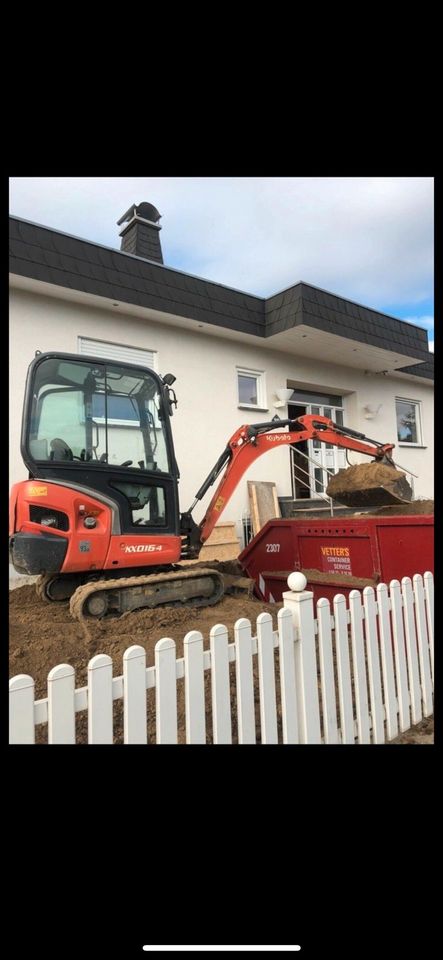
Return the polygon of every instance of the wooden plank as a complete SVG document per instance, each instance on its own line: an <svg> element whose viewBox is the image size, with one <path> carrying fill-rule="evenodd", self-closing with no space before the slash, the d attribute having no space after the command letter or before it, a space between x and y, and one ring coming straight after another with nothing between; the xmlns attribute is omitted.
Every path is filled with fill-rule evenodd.
<svg viewBox="0 0 443 960"><path fill-rule="evenodd" d="M426 620L423 585L423 580L420 574L415 574L413 578L413 585L415 601L415 610L418 650L418 655L420 671L423 706L423 712L425 718L433 714L432 685L430 667L430 656L426 625Z"/></svg>
<svg viewBox="0 0 443 960"><path fill-rule="evenodd" d="M363 599L365 615L364 624L368 670L370 705L372 721L372 739L374 743L385 743L383 702L381 680L379 648L377 628L377 610L374 591L372 587L366 586L363 591Z"/></svg>
<svg viewBox="0 0 443 960"><path fill-rule="evenodd" d="M281 510L277 494L277 489L275 485L274 486L272 491L274 506L274 511L275 511L274 515L276 518L281 517Z"/></svg>
<svg viewBox="0 0 443 960"><path fill-rule="evenodd" d="M75 711L74 707L75 673L73 666L61 664L54 667L48 675L48 744L75 744Z"/></svg>
<svg viewBox="0 0 443 960"><path fill-rule="evenodd" d="M110 656L103 654L98 654L91 659L88 664L88 743L95 744L113 744L113 713L112 676L113 662Z"/></svg>
<svg viewBox="0 0 443 960"><path fill-rule="evenodd" d="M35 744L34 704L34 691L35 687L33 678L28 675L18 674L9 681L9 744Z"/></svg>
<svg viewBox="0 0 443 960"><path fill-rule="evenodd" d="M409 681L409 687L411 703L412 725L419 723L422 719L421 692L420 687L414 612L412 585L410 577L404 577L401 582L402 584L403 608L407 658Z"/></svg>
<svg viewBox="0 0 443 960"><path fill-rule="evenodd" d="M354 691L356 706L358 741L361 745L370 743L369 713L367 691L367 684L363 635L361 595L358 590L351 590L349 594L349 601L351 632L351 645L354 681Z"/></svg>
<svg viewBox="0 0 443 960"><path fill-rule="evenodd" d="M240 550L239 541L225 544L217 544L207 547L205 544L200 551L199 556L199 560L203 561L220 560L234 560L239 556Z"/></svg>
<svg viewBox="0 0 443 960"><path fill-rule="evenodd" d="M260 528L260 519L257 494L256 487L252 482L248 481L248 491L250 503L251 518L253 534L255 535L259 532Z"/></svg>
<svg viewBox="0 0 443 960"><path fill-rule="evenodd" d="M326 598L320 598L317 604L318 638L319 649L322 707L324 738L325 744L338 743L338 732L336 706L335 683L334 676L332 646L330 605Z"/></svg>
<svg viewBox="0 0 443 960"><path fill-rule="evenodd" d="M278 612L279 654L281 702L282 709L283 743L294 744L299 742L297 699L295 672L295 653L294 648L295 644L291 610L282 607Z"/></svg>
<svg viewBox="0 0 443 960"><path fill-rule="evenodd" d="M238 541L236 533L236 522L221 522L216 525L204 545L211 545L219 543L229 543Z"/></svg>
<svg viewBox="0 0 443 960"><path fill-rule="evenodd" d="M315 627L313 603L313 594L310 590L297 593L289 590L283 594L284 606L291 610L295 632L295 667L297 694L298 720L300 743L306 743L310 744L321 743L320 713L319 706L317 674L317 662L315 644Z"/></svg>
<svg viewBox="0 0 443 960"><path fill-rule="evenodd" d="M269 482L248 481L247 485L250 503L252 525L254 536L262 528L269 519L282 517L275 483Z"/></svg>
<svg viewBox="0 0 443 960"><path fill-rule="evenodd" d="M156 682L155 686L156 698L156 744L177 744L177 696L176 673L176 646L174 640L170 638L163 638L155 644L155 664Z"/></svg>
<svg viewBox="0 0 443 960"><path fill-rule="evenodd" d="M384 704L386 715L387 739L392 741L398 734L398 716L393 659L393 647L390 624L388 586L381 582L377 587L378 620L379 628L381 661L384 693Z"/></svg>
<svg viewBox="0 0 443 960"><path fill-rule="evenodd" d="M343 594L337 594L333 600L336 655L339 693L339 703L341 738L342 743L355 744L354 724L350 667L347 618L346 600Z"/></svg>
<svg viewBox="0 0 443 960"><path fill-rule="evenodd" d="M204 684L203 639L200 631L189 631L184 639L185 685L186 740L186 744L206 744L206 739L205 699Z"/></svg>
<svg viewBox="0 0 443 960"><path fill-rule="evenodd" d="M240 744L256 743L256 733L254 699L253 669L252 662L252 644L251 623L245 618L241 618L235 622L234 628L236 655L236 680L237 702L238 732L238 740Z"/></svg>
<svg viewBox="0 0 443 960"><path fill-rule="evenodd" d="M261 744L278 743L274 655L274 644L272 618L270 613L264 612L258 616L257 621L258 660L259 676L260 708Z"/></svg>
<svg viewBox="0 0 443 960"><path fill-rule="evenodd" d="M123 689L124 711L124 744L147 744L146 692L146 681L145 677L146 667L146 651L141 645L133 645L124 652L123 659Z"/></svg>
<svg viewBox="0 0 443 960"><path fill-rule="evenodd" d="M424 573L424 579L425 601L428 637L430 652L432 682L434 683L434 583L433 574L428 571Z"/></svg>
<svg viewBox="0 0 443 960"><path fill-rule="evenodd" d="M229 663L228 647L229 641L227 628L221 624L217 624L210 630L211 674L213 736L213 744L232 744L231 709Z"/></svg>
<svg viewBox="0 0 443 960"><path fill-rule="evenodd" d="M391 614L395 665L400 733L410 728L411 724L409 704L410 699L409 695L406 659L405 641L403 623L403 609L400 582L394 578L390 584Z"/></svg>

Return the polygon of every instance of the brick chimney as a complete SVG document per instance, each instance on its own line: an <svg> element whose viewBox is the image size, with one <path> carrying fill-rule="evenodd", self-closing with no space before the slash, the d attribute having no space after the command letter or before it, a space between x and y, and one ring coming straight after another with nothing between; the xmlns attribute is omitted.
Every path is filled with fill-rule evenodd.
<svg viewBox="0 0 443 960"><path fill-rule="evenodd" d="M121 250L158 263L163 263L163 258L159 235L161 228L158 222L161 218L160 212L151 204L144 202L138 205L133 204L125 214L118 220L117 225L126 224L120 233L121 238Z"/></svg>

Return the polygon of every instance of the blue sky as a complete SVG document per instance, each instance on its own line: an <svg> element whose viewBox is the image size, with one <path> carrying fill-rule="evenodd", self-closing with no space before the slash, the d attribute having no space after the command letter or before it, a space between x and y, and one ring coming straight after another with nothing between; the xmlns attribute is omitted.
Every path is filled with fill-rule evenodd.
<svg viewBox="0 0 443 960"><path fill-rule="evenodd" d="M161 239L165 264L264 297L302 280L425 328L433 351L434 329L433 280L433 178L149 178L10 178L10 213L117 249L121 246L117 221L132 203L152 202L161 212Z"/></svg>

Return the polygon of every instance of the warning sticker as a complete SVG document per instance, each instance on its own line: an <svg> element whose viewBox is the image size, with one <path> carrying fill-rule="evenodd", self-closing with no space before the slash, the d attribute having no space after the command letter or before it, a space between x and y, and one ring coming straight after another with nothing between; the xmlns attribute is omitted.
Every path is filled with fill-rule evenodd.
<svg viewBox="0 0 443 960"><path fill-rule="evenodd" d="M30 485L29 490L29 496L47 496L47 487L45 486Z"/></svg>
<svg viewBox="0 0 443 960"><path fill-rule="evenodd" d="M341 546L321 546L322 567L323 571L333 573L339 573L352 575L350 548Z"/></svg>
<svg viewBox="0 0 443 960"><path fill-rule="evenodd" d="M224 498L220 496L221 497L218 497L214 505L214 509L218 512L221 510L225 502Z"/></svg>

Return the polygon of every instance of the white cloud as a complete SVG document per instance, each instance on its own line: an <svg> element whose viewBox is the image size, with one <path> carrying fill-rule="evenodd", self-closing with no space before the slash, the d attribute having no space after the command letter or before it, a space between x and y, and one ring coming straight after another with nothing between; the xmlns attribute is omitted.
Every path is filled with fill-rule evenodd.
<svg viewBox="0 0 443 960"><path fill-rule="evenodd" d="M432 341L429 341L429 351L433 353L434 353L434 340L430 340Z"/></svg>
<svg viewBox="0 0 443 960"><path fill-rule="evenodd" d="M253 293L266 296L301 280L387 311L390 304L425 302L432 296L433 258L433 178L102 178L12 178L10 182L11 213L114 247L121 246L116 221L133 202L152 201L162 214L162 245L166 264Z"/></svg>

